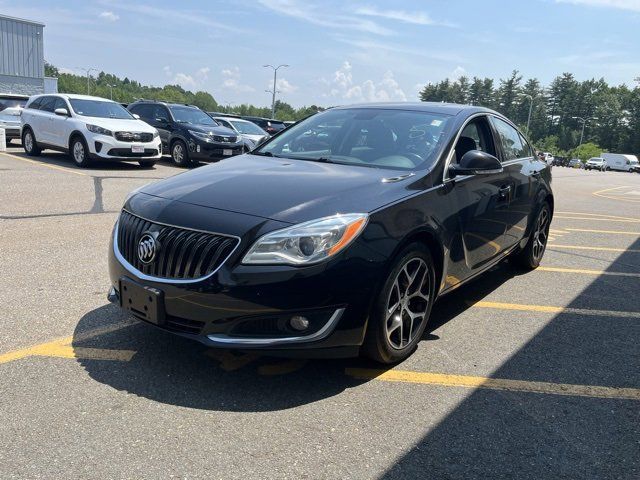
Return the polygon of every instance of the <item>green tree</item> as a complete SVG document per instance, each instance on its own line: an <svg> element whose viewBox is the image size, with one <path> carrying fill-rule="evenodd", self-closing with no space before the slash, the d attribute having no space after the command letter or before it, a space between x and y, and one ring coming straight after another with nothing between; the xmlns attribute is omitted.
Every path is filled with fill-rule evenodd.
<svg viewBox="0 0 640 480"><path fill-rule="evenodd" d="M571 151L571 155L576 158L578 158L584 162L590 158L595 157L599 157L603 153L603 149L595 143L589 143L584 143Z"/></svg>

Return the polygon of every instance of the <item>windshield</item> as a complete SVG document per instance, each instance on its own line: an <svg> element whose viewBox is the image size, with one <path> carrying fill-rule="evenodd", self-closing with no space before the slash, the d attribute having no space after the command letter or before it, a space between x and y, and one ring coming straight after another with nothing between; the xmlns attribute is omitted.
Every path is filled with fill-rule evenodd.
<svg viewBox="0 0 640 480"><path fill-rule="evenodd" d="M199 108L176 106L169 106L175 120L180 123L216 126L218 125L211 117L204 112L198 109Z"/></svg>
<svg viewBox="0 0 640 480"><path fill-rule="evenodd" d="M428 167L433 164L440 143L450 116L426 112L360 108L331 110L314 116L288 129L261 148L255 150L254 154L269 155L297 159L383 168L410 170Z"/></svg>
<svg viewBox="0 0 640 480"><path fill-rule="evenodd" d="M258 126L251 122L246 122L234 121L228 120L239 132L243 134L262 135L266 135L266 132Z"/></svg>
<svg viewBox="0 0 640 480"><path fill-rule="evenodd" d="M27 100L25 99L0 99L0 111L1 111L7 108L11 108L20 107L24 108L26 104Z"/></svg>
<svg viewBox="0 0 640 480"><path fill-rule="evenodd" d="M123 107L119 104L114 102L79 99L69 99L70 103L75 113L83 116L103 118L126 119L134 119L130 113Z"/></svg>

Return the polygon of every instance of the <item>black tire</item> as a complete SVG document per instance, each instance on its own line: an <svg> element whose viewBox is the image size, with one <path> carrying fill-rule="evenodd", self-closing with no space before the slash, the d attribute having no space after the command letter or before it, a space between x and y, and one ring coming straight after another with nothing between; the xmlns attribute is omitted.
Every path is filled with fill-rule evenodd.
<svg viewBox="0 0 640 480"><path fill-rule="evenodd" d="M192 163L187 146L184 141L180 140L176 140L171 146L170 152L173 162L178 166L185 168L191 167Z"/></svg>
<svg viewBox="0 0 640 480"><path fill-rule="evenodd" d="M26 128L22 135L22 144L25 151L28 156L37 156L41 154L41 150L36 141L35 136L30 128Z"/></svg>
<svg viewBox="0 0 640 480"><path fill-rule="evenodd" d="M396 257L386 280L373 304L369 319L363 352L367 357L384 364L392 364L402 361L412 354L420 340L428 322L435 295L435 269L430 252L426 246L414 242L402 250ZM414 319L412 325L410 313L421 315ZM415 273L413 281L409 281L409 273ZM423 278L424 283L416 283ZM416 328L415 321L420 322ZM408 335L404 330L408 327Z"/></svg>
<svg viewBox="0 0 640 480"><path fill-rule="evenodd" d="M525 247L516 254L513 258L515 265L525 270L534 270L539 266L546 249L549 233L550 224L552 219L551 209L548 202L544 201L538 209L531 231L528 241ZM544 221L544 225L540 224Z"/></svg>
<svg viewBox="0 0 640 480"><path fill-rule="evenodd" d="M88 147L84 138L80 135L76 135L71 138L69 150L69 154L71 158L78 167L82 168L86 168L90 165L91 161L89 157L90 153Z"/></svg>
<svg viewBox="0 0 640 480"><path fill-rule="evenodd" d="M155 166L156 162L156 160L139 160L138 162L141 168L152 168Z"/></svg>

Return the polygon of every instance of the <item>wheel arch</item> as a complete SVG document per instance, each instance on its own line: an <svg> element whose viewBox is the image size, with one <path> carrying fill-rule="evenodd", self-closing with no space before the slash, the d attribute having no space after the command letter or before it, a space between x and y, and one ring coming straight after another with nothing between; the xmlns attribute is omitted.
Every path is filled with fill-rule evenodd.
<svg viewBox="0 0 640 480"><path fill-rule="evenodd" d="M75 130L70 133L67 147L69 152L70 150L71 152L71 144L74 138L79 137L83 140L86 146L88 147L88 144L86 139L84 135L81 131L77 130Z"/></svg>

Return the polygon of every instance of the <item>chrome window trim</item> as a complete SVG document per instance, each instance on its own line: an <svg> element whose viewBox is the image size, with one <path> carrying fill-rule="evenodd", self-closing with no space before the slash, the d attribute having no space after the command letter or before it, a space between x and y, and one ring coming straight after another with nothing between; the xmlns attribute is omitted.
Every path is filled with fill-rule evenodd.
<svg viewBox="0 0 640 480"><path fill-rule="evenodd" d="M206 335L208 339L214 342L222 344L226 346L232 345L253 346L273 346L308 342L322 339L328 336L333 330L345 311L345 308L339 308L333 314L324 326L319 330L312 334L304 336L298 336L279 338L275 337L267 338L256 338L234 337L223 334L214 334Z"/></svg>
<svg viewBox="0 0 640 480"><path fill-rule="evenodd" d="M238 241L232 251L224 259L217 268L205 276L192 279L171 279L153 276L145 274L137 269L126 260L120 252L117 241L119 225L119 216L115 226L113 236L113 252L116 258L123 267L130 273L140 279L158 283L175 284L191 284L201 282L208 279L218 272L219 270L237 250L241 243L240 237L234 235L222 234L216 232L212 232L163 223L151 220L132 213L124 208L123 210L130 214L138 217L144 220L155 224L169 227L222 236L237 239Z"/></svg>

